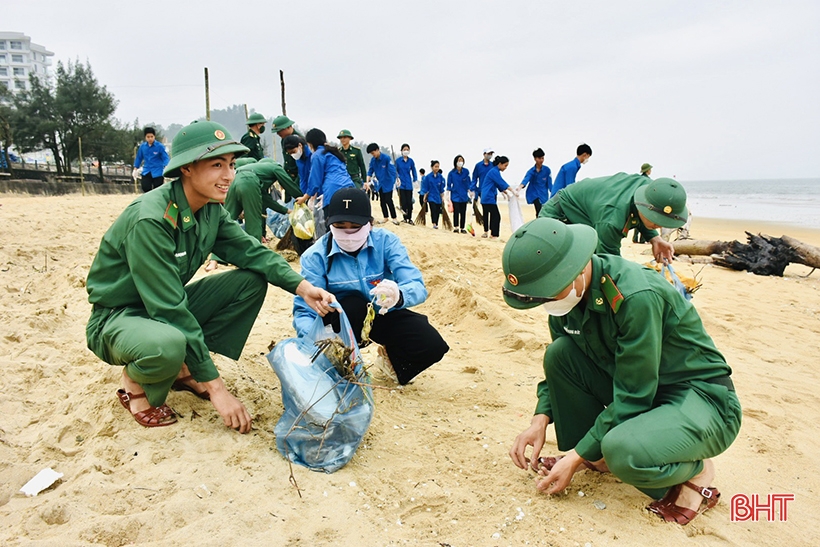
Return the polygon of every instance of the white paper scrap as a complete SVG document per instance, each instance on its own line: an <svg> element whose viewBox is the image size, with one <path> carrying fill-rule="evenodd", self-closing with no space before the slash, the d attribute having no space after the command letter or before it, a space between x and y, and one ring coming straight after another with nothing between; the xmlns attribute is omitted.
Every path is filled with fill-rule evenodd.
<svg viewBox="0 0 820 547"><path fill-rule="evenodd" d="M63 473L59 473L50 468L45 468L36 475L23 486L20 491L29 497L33 497L53 484L65 475Z"/></svg>

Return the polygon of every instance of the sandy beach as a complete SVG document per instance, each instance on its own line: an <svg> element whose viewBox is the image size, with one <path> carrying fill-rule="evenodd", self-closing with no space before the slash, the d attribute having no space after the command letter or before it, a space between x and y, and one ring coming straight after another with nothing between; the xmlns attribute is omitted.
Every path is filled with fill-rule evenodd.
<svg viewBox="0 0 820 547"><path fill-rule="evenodd" d="M264 357L269 343L291 337L291 295L272 287L239 362L216 355L216 363L231 390L245 403L254 419L254 430L245 436L225 428L211 405L187 393L172 392L167 401L182 418L169 428L148 429L138 426L115 399L122 369L101 363L85 346L85 324L90 313L84 280L103 233L134 195L37 197L0 194L0 279L3 285L0 318L0 545L273 545L277 546L390 545L450 546L817 545L820 541L813 514L820 505L820 466L812 454L819 453L820 398L817 359L820 354L820 273L793 264L780 279L700 265L678 264L679 273L698 276L703 285L693 299L707 329L730 364L744 414L742 430L733 446L715 460L722 503L686 527L666 524L644 509L650 499L612 476L580 471L566 494L550 497L535 491L534 475L515 468L507 454L514 437L528 426L536 402L535 386L542 376L541 361L549 336L543 310L515 311L501 300L501 250L510 233L506 205L501 202L502 236L499 242L408 225L386 227L399 234L423 274L430 296L417 310L428 315L452 348L442 361L402 389L375 389L376 414L364 442L350 464L330 475L293 467L303 497L289 482L289 466L276 450L273 429L283 410L278 379ZM820 231L768 224L695 218L690 234L697 239L745 239L744 230L790 236L820 247ZM785 522L730 522L730 501L733 495L794 494ZM65 475L56 485L30 499L17 492L32 476L47 466ZM626 240L622 255L642 263L650 260L649 247ZM552 427L543 454L557 453ZM533 218L532 206L524 206L526 218Z"/></svg>

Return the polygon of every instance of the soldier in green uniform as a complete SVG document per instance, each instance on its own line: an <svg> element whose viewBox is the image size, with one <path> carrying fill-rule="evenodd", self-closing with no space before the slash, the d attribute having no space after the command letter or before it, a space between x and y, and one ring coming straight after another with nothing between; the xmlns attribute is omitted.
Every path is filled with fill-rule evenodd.
<svg viewBox="0 0 820 547"><path fill-rule="evenodd" d="M296 123L286 116L282 115L275 118L272 123L272 131L276 133L282 139L288 136L295 134L304 139L304 136L295 130L294 125ZM286 172L298 186L300 179L297 165L295 160L283 150L284 156L284 160L283 164Z"/></svg>
<svg viewBox="0 0 820 547"><path fill-rule="evenodd" d="M685 190L677 181L667 178L660 178L654 181L642 175L620 173L607 177L585 179L561 190L542 207L539 217L554 218L570 224L583 224L595 228L598 238L597 254L620 255L621 241L631 229L638 229L652 246L653 256L660 262L667 260L671 261L674 255L674 246L660 237L657 231L658 227L675 228L685 225L688 215Z"/></svg>
<svg viewBox="0 0 820 547"><path fill-rule="evenodd" d="M522 226L506 244L501 262L506 277L502 291L507 304L520 310L542 305L548 314L552 342L547 348L543 361L545 379L537 385L538 402L530 427L517 437L509 454L517 467L531 468L546 476L536 485L551 494L564 490L577 470L583 466L612 474L657 500L647 507L667 520L684 524L716 503L720 493L711 486L716 471L710 459L726 450L738 435L742 412L730 376L732 371L708 335L695 308L653 270L617 256L594 254L598 241L594 230L584 225L567 225L553 219L539 218ZM539 458L548 424L554 424L559 449L567 453L562 457ZM533 447L529 458L525 455L528 445Z"/></svg>
<svg viewBox="0 0 820 547"><path fill-rule="evenodd" d="M341 151L345 156L347 160L346 164L348 172L357 188L361 189L363 186L363 182L366 178L367 174L367 168L363 159L363 156L360 148L350 145L353 137L349 130L344 129L339 132L337 137L340 141L341 145Z"/></svg>
<svg viewBox="0 0 820 547"><path fill-rule="evenodd" d="M265 127L266 119L261 113L254 113L249 116L246 123L248 127L248 132L241 137L241 144L245 146L249 149L248 156L260 161L264 156L264 149L261 143L261 134L265 132Z"/></svg>
<svg viewBox="0 0 820 547"><path fill-rule="evenodd" d="M226 425L246 434L251 428L251 418L244 405L228 391L208 352L212 351L237 360L265 297L268 283L305 297L321 316L331 310L332 295L302 279L282 258L241 229L221 205L234 178L234 157L246 153L248 148L233 140L224 127L212 122L196 122L182 129L174 139L171 158L163 175L176 179L132 201L104 235L88 275L87 289L93 310L87 325L87 345L102 361L123 367L123 386L117 397L138 423L147 427L166 426L176 421L172 410L164 403L173 384L209 399ZM212 250L240 268L188 283Z"/></svg>

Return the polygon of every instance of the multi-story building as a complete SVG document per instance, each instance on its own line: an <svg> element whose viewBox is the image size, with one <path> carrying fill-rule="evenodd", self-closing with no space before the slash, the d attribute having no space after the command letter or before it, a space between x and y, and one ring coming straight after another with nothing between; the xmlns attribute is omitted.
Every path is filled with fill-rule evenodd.
<svg viewBox="0 0 820 547"><path fill-rule="evenodd" d="M31 42L31 38L22 33L0 31L0 86L4 86L14 92L20 90L29 89L29 75L34 74L41 78L50 76L51 57L55 54L47 50L42 46Z"/></svg>

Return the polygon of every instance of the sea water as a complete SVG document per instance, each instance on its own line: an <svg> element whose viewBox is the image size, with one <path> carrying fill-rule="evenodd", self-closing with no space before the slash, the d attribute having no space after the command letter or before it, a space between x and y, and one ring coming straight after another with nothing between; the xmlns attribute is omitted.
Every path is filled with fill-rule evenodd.
<svg viewBox="0 0 820 547"><path fill-rule="evenodd" d="M820 177L809 179L772 179L750 180L696 181L680 181L687 192L687 202L694 217L763 221L797 225L810 228L820 228Z"/></svg>

